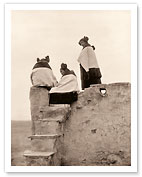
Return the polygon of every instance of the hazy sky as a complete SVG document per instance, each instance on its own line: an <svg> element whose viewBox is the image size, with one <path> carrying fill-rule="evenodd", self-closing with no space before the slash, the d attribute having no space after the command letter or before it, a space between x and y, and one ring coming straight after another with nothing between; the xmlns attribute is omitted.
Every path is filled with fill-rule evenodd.
<svg viewBox="0 0 142 177"><path fill-rule="evenodd" d="M50 64L57 79L59 80L61 76L59 71L61 62L67 63L69 69L73 69L77 75L79 84L80 86L80 73L79 66L77 59L82 48L78 44L79 39L83 37L84 35L89 37L89 43L95 46L96 50L95 50L98 62L103 76L102 81L103 83L124 82L130 82L130 59L131 54L130 49L130 24L130 11L65 11L32 11L25 10L21 11L12 11L12 16L11 20L12 24L11 32L12 42L12 59L12 74L11 72L12 80L12 119L21 120L23 119L30 120L30 113L29 90L31 85L30 76L32 69L37 57L42 58L49 54L50 58Z"/></svg>

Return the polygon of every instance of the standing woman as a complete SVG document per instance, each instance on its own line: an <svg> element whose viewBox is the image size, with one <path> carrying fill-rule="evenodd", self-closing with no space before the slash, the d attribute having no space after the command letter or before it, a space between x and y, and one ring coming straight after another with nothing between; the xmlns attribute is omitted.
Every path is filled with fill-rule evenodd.
<svg viewBox="0 0 142 177"><path fill-rule="evenodd" d="M95 50L95 47L90 45L88 42L89 38L85 36L83 37L85 38L80 39L79 43L83 48L78 59L78 61L80 65L81 76L81 80L82 90L84 90L86 88L90 87L91 84L101 84L101 78L102 76L98 64L94 50Z"/></svg>

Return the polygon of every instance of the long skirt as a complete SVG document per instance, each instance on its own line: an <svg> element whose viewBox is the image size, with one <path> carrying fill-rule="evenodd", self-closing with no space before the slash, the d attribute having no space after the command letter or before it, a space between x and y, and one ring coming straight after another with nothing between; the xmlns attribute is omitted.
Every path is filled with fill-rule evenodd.
<svg viewBox="0 0 142 177"><path fill-rule="evenodd" d="M52 104L70 104L74 102L75 101L77 101L78 97L78 96L77 92L68 92L64 93L50 93L50 98L49 103Z"/></svg>
<svg viewBox="0 0 142 177"><path fill-rule="evenodd" d="M101 80L102 74L101 76L100 68L89 68L89 70L87 73L85 70L82 66L83 65L80 65L81 77L81 82L82 90L84 90L86 88L90 87L90 85L95 84L101 84Z"/></svg>

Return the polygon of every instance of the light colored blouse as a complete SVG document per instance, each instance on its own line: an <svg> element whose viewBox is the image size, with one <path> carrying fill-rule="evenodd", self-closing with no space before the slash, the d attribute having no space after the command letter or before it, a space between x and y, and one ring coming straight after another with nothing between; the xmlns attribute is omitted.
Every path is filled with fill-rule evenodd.
<svg viewBox="0 0 142 177"><path fill-rule="evenodd" d="M96 56L94 51L92 47L90 46L88 46L84 48L81 52L78 58L78 61L82 66L85 70L87 73L89 70L89 68L99 68Z"/></svg>
<svg viewBox="0 0 142 177"><path fill-rule="evenodd" d="M52 87L56 85L57 83L56 77L54 75L51 69L49 68L43 67L39 67L41 68L36 68L32 70L31 77L31 81L33 86L47 86Z"/></svg>
<svg viewBox="0 0 142 177"><path fill-rule="evenodd" d="M79 89L77 79L75 75L73 74L69 74L64 76L60 79L60 80L58 84L57 83L56 87L51 88L50 93L64 93L68 92L79 91Z"/></svg>

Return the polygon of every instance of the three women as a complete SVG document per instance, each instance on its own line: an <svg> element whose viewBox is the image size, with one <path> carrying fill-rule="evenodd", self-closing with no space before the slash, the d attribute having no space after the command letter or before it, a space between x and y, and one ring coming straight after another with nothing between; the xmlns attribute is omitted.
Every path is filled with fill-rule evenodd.
<svg viewBox="0 0 142 177"><path fill-rule="evenodd" d="M60 71L62 75L61 80L60 78L59 84L57 81L55 77L49 64L50 58L49 60L49 56L48 56L43 59L37 59L37 63L34 65L31 76L31 81L34 87L35 86L46 87L50 92L50 104L69 104L77 100L77 93L79 90L76 76L74 72L74 71L68 69L66 64L62 63L61 66ZM89 38L85 36L83 37L85 38L80 39L79 43L83 48L79 56L78 61L80 65L81 76L81 80L82 90L89 87L93 84L101 84L101 78L102 76L98 64L94 50L95 50L95 47L90 45L88 42Z"/></svg>

